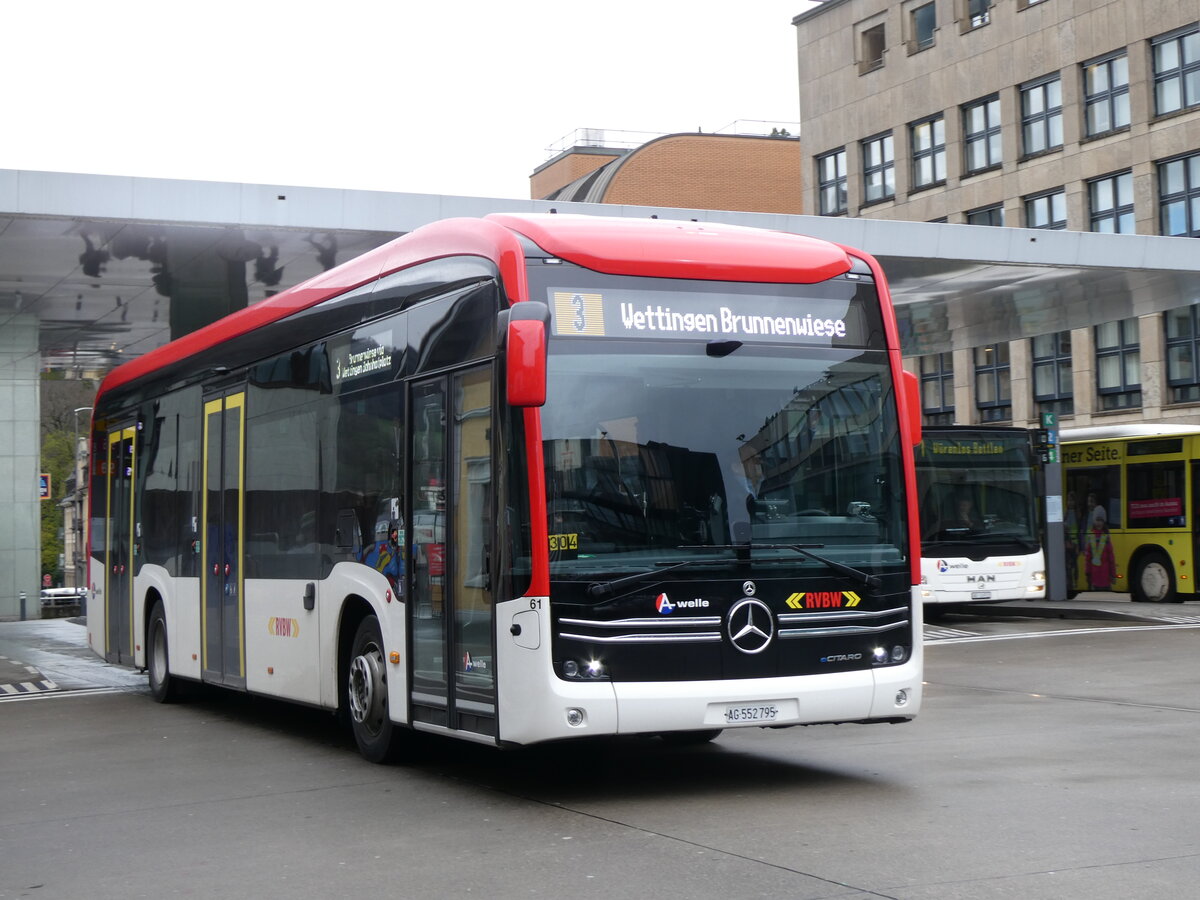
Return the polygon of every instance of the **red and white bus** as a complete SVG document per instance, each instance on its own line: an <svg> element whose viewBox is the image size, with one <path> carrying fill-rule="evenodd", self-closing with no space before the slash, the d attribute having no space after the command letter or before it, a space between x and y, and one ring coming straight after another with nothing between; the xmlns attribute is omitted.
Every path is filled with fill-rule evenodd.
<svg viewBox="0 0 1200 900"><path fill-rule="evenodd" d="M595 735L656 734L676 740L707 740L729 727L909 721L920 706L922 674L913 444L920 438L915 383L902 375L897 330L881 268L866 254L802 236L711 224L582 216L505 214L437 222L117 368L99 388L92 427L89 642L107 660L147 668L154 697L168 701L189 680L345 712L365 758L390 760L410 728L503 746Z"/></svg>

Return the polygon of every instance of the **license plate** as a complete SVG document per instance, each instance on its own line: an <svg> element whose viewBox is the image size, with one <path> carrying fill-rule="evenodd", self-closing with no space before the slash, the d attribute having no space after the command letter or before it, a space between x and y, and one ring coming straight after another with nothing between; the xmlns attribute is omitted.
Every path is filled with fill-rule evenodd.
<svg viewBox="0 0 1200 900"><path fill-rule="evenodd" d="M769 723L777 721L780 717L781 713L780 707L773 703L756 703L741 705L729 705L724 712L724 719L727 724L748 723Z"/></svg>
<svg viewBox="0 0 1200 900"><path fill-rule="evenodd" d="M991 599L992 595L991 591L973 591L971 594L971 600L987 600Z"/></svg>

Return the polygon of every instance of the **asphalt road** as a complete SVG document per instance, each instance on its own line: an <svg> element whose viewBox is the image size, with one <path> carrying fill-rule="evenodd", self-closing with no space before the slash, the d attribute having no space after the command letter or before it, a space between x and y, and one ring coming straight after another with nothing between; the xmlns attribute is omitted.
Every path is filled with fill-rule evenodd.
<svg viewBox="0 0 1200 900"><path fill-rule="evenodd" d="M243 898L393 897L716 898L1120 898L1187 895L1200 879L1200 781L1193 770L1200 737L1200 631L1193 625L1056 619L1000 621L949 620L927 647L927 689L922 715L914 724L728 731L710 746L679 750L650 739L505 752L441 741L423 741L410 765L387 768L365 763L325 713L227 694L205 693L182 705L154 705L137 677L72 652L71 632L41 623L0 623L0 657L41 656L59 689L0 701L0 898L232 897Z"/></svg>

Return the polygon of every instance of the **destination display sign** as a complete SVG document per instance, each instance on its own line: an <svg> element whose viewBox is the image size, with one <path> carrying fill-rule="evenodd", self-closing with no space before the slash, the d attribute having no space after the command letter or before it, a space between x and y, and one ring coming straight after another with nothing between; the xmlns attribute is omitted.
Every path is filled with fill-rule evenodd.
<svg viewBox="0 0 1200 900"><path fill-rule="evenodd" d="M870 336L882 341L882 335L868 335L862 303L851 298L795 298L748 294L730 295L619 289L593 291L553 287L549 291L553 334L566 337L729 340L826 346L867 346Z"/></svg>
<svg viewBox="0 0 1200 900"><path fill-rule="evenodd" d="M345 390L392 380L401 355L395 345L392 329L381 323L369 328L359 330L348 336L330 342L329 349L330 356L329 360L333 384Z"/></svg>
<svg viewBox="0 0 1200 900"><path fill-rule="evenodd" d="M927 437L918 448L918 456L956 460L997 460L1011 455L1018 464L1024 464L1021 457L1023 452L1028 449L1028 442L1023 440L1003 440L992 437L986 438L959 438L951 439Z"/></svg>

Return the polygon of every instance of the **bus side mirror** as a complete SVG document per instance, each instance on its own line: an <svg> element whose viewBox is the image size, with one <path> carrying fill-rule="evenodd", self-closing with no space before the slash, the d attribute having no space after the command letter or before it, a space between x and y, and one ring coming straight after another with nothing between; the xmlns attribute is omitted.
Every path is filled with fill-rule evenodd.
<svg viewBox="0 0 1200 900"><path fill-rule="evenodd" d="M910 429L910 436L913 446L920 445L922 438L921 401L919 380L915 374L904 370L902 374L903 384L903 402Z"/></svg>
<svg viewBox="0 0 1200 900"><path fill-rule="evenodd" d="M547 342L549 331L550 311L547 305L537 301L523 301L500 313L501 337L505 354L505 375L507 403L515 407L539 407L545 404L547 385Z"/></svg>

